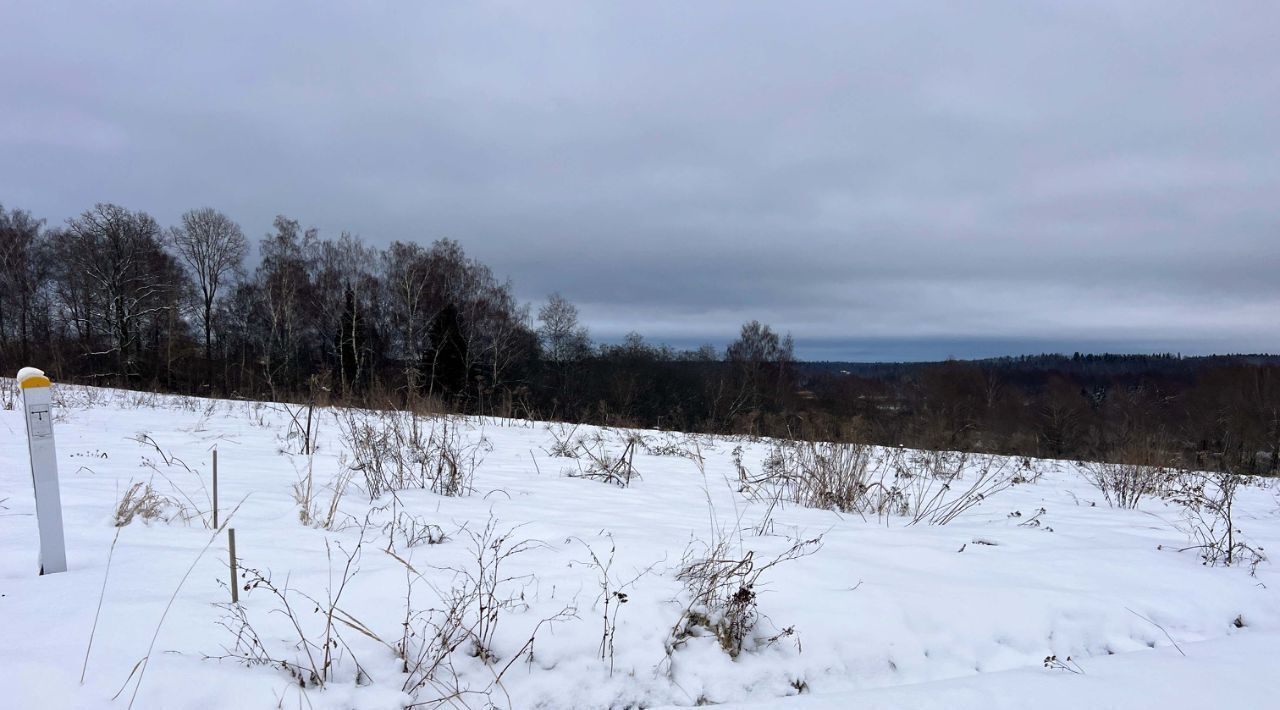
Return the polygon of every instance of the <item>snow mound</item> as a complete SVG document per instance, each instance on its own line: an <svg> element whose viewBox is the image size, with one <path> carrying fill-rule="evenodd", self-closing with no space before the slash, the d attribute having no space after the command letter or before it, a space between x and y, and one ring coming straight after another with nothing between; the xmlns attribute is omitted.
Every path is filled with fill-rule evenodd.
<svg viewBox="0 0 1280 710"><path fill-rule="evenodd" d="M19 384L33 377L41 377L45 375L44 371L34 367L23 367L17 372L16 379Z"/></svg>

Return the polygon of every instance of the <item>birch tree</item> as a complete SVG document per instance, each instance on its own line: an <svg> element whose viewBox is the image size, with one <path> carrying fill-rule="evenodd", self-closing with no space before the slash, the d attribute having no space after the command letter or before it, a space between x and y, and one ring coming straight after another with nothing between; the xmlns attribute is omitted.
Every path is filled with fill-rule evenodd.
<svg viewBox="0 0 1280 710"><path fill-rule="evenodd" d="M192 276L199 298L198 320L203 329L205 360L212 361L212 337L214 304L224 286L240 269L248 248L248 243L239 225L224 214L211 208L203 208L186 212L182 217L180 225L170 230L168 234L170 245Z"/></svg>

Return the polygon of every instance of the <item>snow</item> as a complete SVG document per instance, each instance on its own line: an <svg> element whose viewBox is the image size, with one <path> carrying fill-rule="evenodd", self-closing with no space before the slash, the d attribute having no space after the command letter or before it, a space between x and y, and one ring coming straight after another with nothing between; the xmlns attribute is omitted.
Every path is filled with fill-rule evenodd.
<svg viewBox="0 0 1280 710"><path fill-rule="evenodd" d="M906 525L789 504L773 510L740 494L733 450L755 471L771 449L769 442L636 431L652 445L634 457L640 477L627 488L565 475L584 462L548 454L569 427L495 419L457 420L468 441L488 440L470 495L457 498L411 489L371 502L353 485L339 503L349 525L330 531L300 523L293 487L310 466L322 508L334 478L349 466L336 410L320 410L314 457L301 456L283 405L193 399L54 385L55 416L69 572L36 576L37 534L21 412L1 411L0 486L0 707L60 708L126 707L151 708L398 708L412 702L393 651L403 629L407 589L415 611L437 608L475 560L473 535L512 531L511 544L529 540L527 550L503 561L501 590L514 599L494 629L492 665L459 650L451 658L460 686L488 694L462 694L445 707L681 707L714 702L732 708L1266 707L1271 704L1270 672L1280 648L1280 575L1274 566L1208 567L1191 550L1179 506L1149 498L1136 510L1111 509L1071 462L1033 461L1040 479L996 493L948 525ZM289 593L305 629L319 631L325 615L313 611L340 588L347 556L363 538L357 572L342 589L339 606L386 644L344 625L340 632L364 672L344 650L326 687L302 687L280 668L221 659L234 642L224 625L229 600L226 537L207 528L212 447L218 448L220 508L235 530L240 564L266 573ZM711 636L691 637L668 656L667 648L684 606L678 571L687 552L713 539L717 530L728 535L731 551L763 562L788 550L796 539L822 538L821 549L765 571L758 589L760 637L795 632L732 659ZM1236 523L1254 546L1280 550L1280 501L1271 481L1240 489ZM240 592L241 603L273 657L301 658L292 623L265 589ZM117 501L137 481L203 515L114 526ZM611 591L625 583L626 604L616 604L613 669L600 656L603 602L596 559L607 563L612 548ZM440 527L447 541L407 547L400 533L392 548L383 526L400 512ZM575 437L599 435L618 453L628 432L578 427ZM696 441L706 465L668 453ZM1043 666L1050 655L1071 659L1071 670ZM491 679L511 662L498 687ZM1038 525L1023 525L1043 507ZM79 680L93 630L83 685Z"/></svg>
<svg viewBox="0 0 1280 710"><path fill-rule="evenodd" d="M44 371L34 367L22 367L17 373L16 380L19 384L33 377L41 377L45 375Z"/></svg>

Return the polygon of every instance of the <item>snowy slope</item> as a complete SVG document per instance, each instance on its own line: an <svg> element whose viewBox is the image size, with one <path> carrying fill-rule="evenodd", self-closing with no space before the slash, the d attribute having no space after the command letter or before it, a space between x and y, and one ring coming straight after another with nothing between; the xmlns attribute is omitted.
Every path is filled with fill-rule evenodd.
<svg viewBox="0 0 1280 710"><path fill-rule="evenodd" d="M770 443L644 432L633 462L639 477L626 488L573 476L586 462L552 455L566 427L501 420L453 420L468 443L486 440L470 496L452 497L411 489L370 502L350 466L337 410L316 410L317 452L302 456L289 411L278 405L188 399L58 386L56 423L69 573L36 577L36 534L23 423L16 409L0 415L0 708L126 707L153 708L393 708L447 696L446 707L655 707L723 703L728 707L1145 707L1273 707L1271 670L1280 651L1280 575L1275 566L1207 567L1190 551L1180 506L1149 498L1136 510L1112 509L1072 463L1032 462L1039 479L996 493L946 525L907 525L788 504L773 508L740 493L734 448L750 470L761 471ZM219 449L221 508L236 530L239 560L283 590L306 637L320 638L332 596L345 616L328 683L303 688L283 667L239 662L229 604L226 537L208 529L210 450ZM721 538L735 556L766 562L801 540L822 537L820 549L764 571L756 588L760 617L751 646L733 659L710 635L686 638L669 652L687 598L677 574L685 558ZM404 663L395 656L409 609L411 629L427 629L476 567L476 545L505 533L519 552L502 561L496 596L506 601L492 630L489 663L460 646L427 686L405 693ZM307 651L277 597L262 587L241 593L241 606L270 658L307 666ZM1240 490L1236 522L1256 548L1280 549L1280 491L1263 480ZM114 525L117 501L137 481L184 506L193 518ZM339 474L352 475L334 531L301 523L294 485L310 470L320 510ZM614 550L608 581L614 622L611 658L601 652L605 621L600 568ZM409 546L394 519L438 526L445 542ZM621 453L627 432L580 427L572 438L601 436L601 448ZM1043 666L1050 655L1073 658L1069 669ZM79 679L97 614L83 685Z"/></svg>

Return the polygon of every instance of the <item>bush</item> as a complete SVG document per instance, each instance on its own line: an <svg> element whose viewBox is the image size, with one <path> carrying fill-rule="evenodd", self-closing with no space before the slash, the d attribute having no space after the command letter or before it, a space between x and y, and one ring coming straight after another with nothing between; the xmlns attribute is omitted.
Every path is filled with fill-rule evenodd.
<svg viewBox="0 0 1280 710"><path fill-rule="evenodd" d="M416 488L427 489L444 496L464 496L472 493L474 472L492 446L482 434L476 441L468 441L462 430L466 421L458 417L421 417L413 413L396 411L362 414L348 410L340 421L342 436L350 455L347 466L363 475L371 501L388 492Z"/></svg>
<svg viewBox="0 0 1280 710"><path fill-rule="evenodd" d="M1168 495L1171 500L1184 506L1186 530L1194 544L1182 550L1196 550L1205 564L1210 566L1248 563L1252 573L1266 557L1261 547L1255 547L1245 542L1242 531L1236 527L1233 511L1237 490L1248 481L1244 476L1227 472L1219 472L1199 475L1186 475L1179 477L1178 487Z"/></svg>
<svg viewBox="0 0 1280 710"><path fill-rule="evenodd" d="M988 497L1011 486L1037 479L1039 474L1026 459L1019 465L1004 457L953 452L910 451L902 449L884 449L853 443L800 441L777 444L764 462L761 475L754 477L742 463L740 450L735 450L740 489L753 497L789 501L808 507L827 509L888 521L894 517L908 518L908 523L947 524Z"/></svg>
<svg viewBox="0 0 1280 710"><path fill-rule="evenodd" d="M732 657L793 634L795 629L789 627L774 636L765 638L755 632L759 619L757 589L761 576L770 569L782 563L815 553L821 547L821 538L797 541L789 549L768 562L758 563L753 550L739 556L731 553L729 538L723 537L700 554L688 550L676 578L684 584L687 603L671 634L668 655L681 646L689 638L708 633L714 635L721 648Z"/></svg>
<svg viewBox="0 0 1280 710"><path fill-rule="evenodd" d="M1098 462L1089 464L1084 467L1084 476L1101 491L1108 504L1120 508L1133 509L1137 507L1142 498L1160 495L1167 490L1167 486L1174 480L1174 473L1166 467L1127 463Z"/></svg>
<svg viewBox="0 0 1280 710"><path fill-rule="evenodd" d="M594 442L586 440L580 442L577 450L583 455L578 458L578 471L568 471L567 475L577 478L586 478L613 484L623 488L629 487L630 483L640 476L633 465L636 448L643 443L642 438L634 434L623 434L621 442L623 449L618 453L610 451L605 438L597 437ZM584 459L587 465L581 464Z"/></svg>

